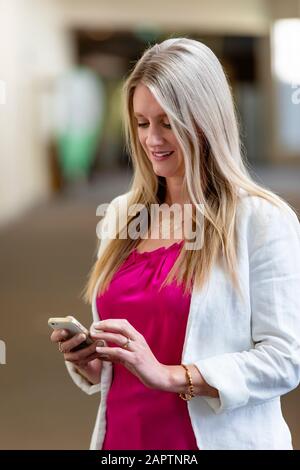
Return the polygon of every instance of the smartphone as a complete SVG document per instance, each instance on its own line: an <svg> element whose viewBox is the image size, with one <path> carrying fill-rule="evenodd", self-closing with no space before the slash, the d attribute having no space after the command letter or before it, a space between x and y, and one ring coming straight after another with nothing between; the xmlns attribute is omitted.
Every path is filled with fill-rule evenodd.
<svg viewBox="0 0 300 470"><path fill-rule="evenodd" d="M72 316L67 316L65 317L57 317L49 318L48 325L53 329L66 329L69 333L69 337L66 339L69 339L77 334L84 333L86 336L86 340L82 342L82 343L71 350L72 352L83 349L93 343L93 341L89 334L89 331L79 322Z"/></svg>

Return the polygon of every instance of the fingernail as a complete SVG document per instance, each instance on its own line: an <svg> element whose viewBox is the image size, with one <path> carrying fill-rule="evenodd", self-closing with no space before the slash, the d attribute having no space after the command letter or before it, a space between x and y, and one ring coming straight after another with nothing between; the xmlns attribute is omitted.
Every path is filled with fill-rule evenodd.
<svg viewBox="0 0 300 470"><path fill-rule="evenodd" d="M68 335L68 334L64 329L61 333L63 337L67 337Z"/></svg>
<svg viewBox="0 0 300 470"><path fill-rule="evenodd" d="M103 342L105 341L100 340L102 341L98 341L97 344L97 346L102 347L103 347L105 343Z"/></svg>
<svg viewBox="0 0 300 470"><path fill-rule="evenodd" d="M84 341L85 339L86 341L86 335L85 334L81 334L80 337L80 339Z"/></svg>

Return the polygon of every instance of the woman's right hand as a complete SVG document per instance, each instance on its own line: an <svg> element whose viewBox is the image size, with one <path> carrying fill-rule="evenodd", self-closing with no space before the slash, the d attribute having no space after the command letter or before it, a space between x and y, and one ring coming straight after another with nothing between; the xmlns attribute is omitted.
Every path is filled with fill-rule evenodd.
<svg viewBox="0 0 300 470"><path fill-rule="evenodd" d="M69 339L68 338L68 331L63 329L55 329L52 333L50 338L52 342L58 344L60 352L64 354L64 360L73 363L78 371L93 384L99 384L102 365L102 362L99 358L99 354L95 351L98 345L96 341L90 345L78 351L70 351L80 344L86 339L84 334L78 334Z"/></svg>

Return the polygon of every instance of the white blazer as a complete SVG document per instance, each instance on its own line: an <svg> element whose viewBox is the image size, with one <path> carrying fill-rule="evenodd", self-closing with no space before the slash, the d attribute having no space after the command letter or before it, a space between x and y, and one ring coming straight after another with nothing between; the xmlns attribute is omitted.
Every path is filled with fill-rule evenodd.
<svg viewBox="0 0 300 470"><path fill-rule="evenodd" d="M300 228L297 216L289 208L287 213L261 198L250 196L243 192L238 208L238 276L244 298L243 302L233 288L227 273L218 267L214 267L208 280L201 291L193 289L181 363L197 365L207 383L219 390L219 398L197 396L188 402L188 410L199 450L252 449L292 449L290 432L281 412L280 397L298 386L300 374ZM101 449L106 430L106 400L112 378L112 364L104 362L100 384L92 385L76 371L71 363L65 363L74 382L87 394L102 393L90 449ZM109 211L113 204L126 202L130 193L115 198L109 207L105 217L109 220L115 212ZM96 305L96 295L100 278L95 288L92 305L93 321L99 321ZM109 240L103 239L100 246L98 257Z"/></svg>

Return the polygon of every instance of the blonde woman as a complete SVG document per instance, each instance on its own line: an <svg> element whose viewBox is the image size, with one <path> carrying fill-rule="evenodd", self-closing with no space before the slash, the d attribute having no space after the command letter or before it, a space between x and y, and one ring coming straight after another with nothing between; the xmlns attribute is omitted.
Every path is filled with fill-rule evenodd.
<svg viewBox="0 0 300 470"><path fill-rule="evenodd" d="M223 69L213 52L201 42L184 38L169 39L146 50L131 72L124 86L124 118L128 149L133 162L134 178L129 192L116 198L109 206L103 221L100 249L86 288L86 299L92 304L93 318L91 333L96 342L80 352L71 351L83 338L66 339L62 330L52 333L52 341L59 342L68 370L75 383L88 394L100 393L100 405L91 444L91 449L292 449L291 434L281 412L280 397L298 386L300 369L300 231L297 216L279 197L253 182L247 172L241 156L239 135L232 97ZM163 224L170 214L164 209L162 219L153 216L152 207L167 208L174 205L180 208L189 207L190 229L183 230L188 221L184 209L182 218L170 217L171 229L167 236ZM193 230L197 243L190 243L189 236ZM115 227L114 236L109 236L108 226Z"/></svg>

